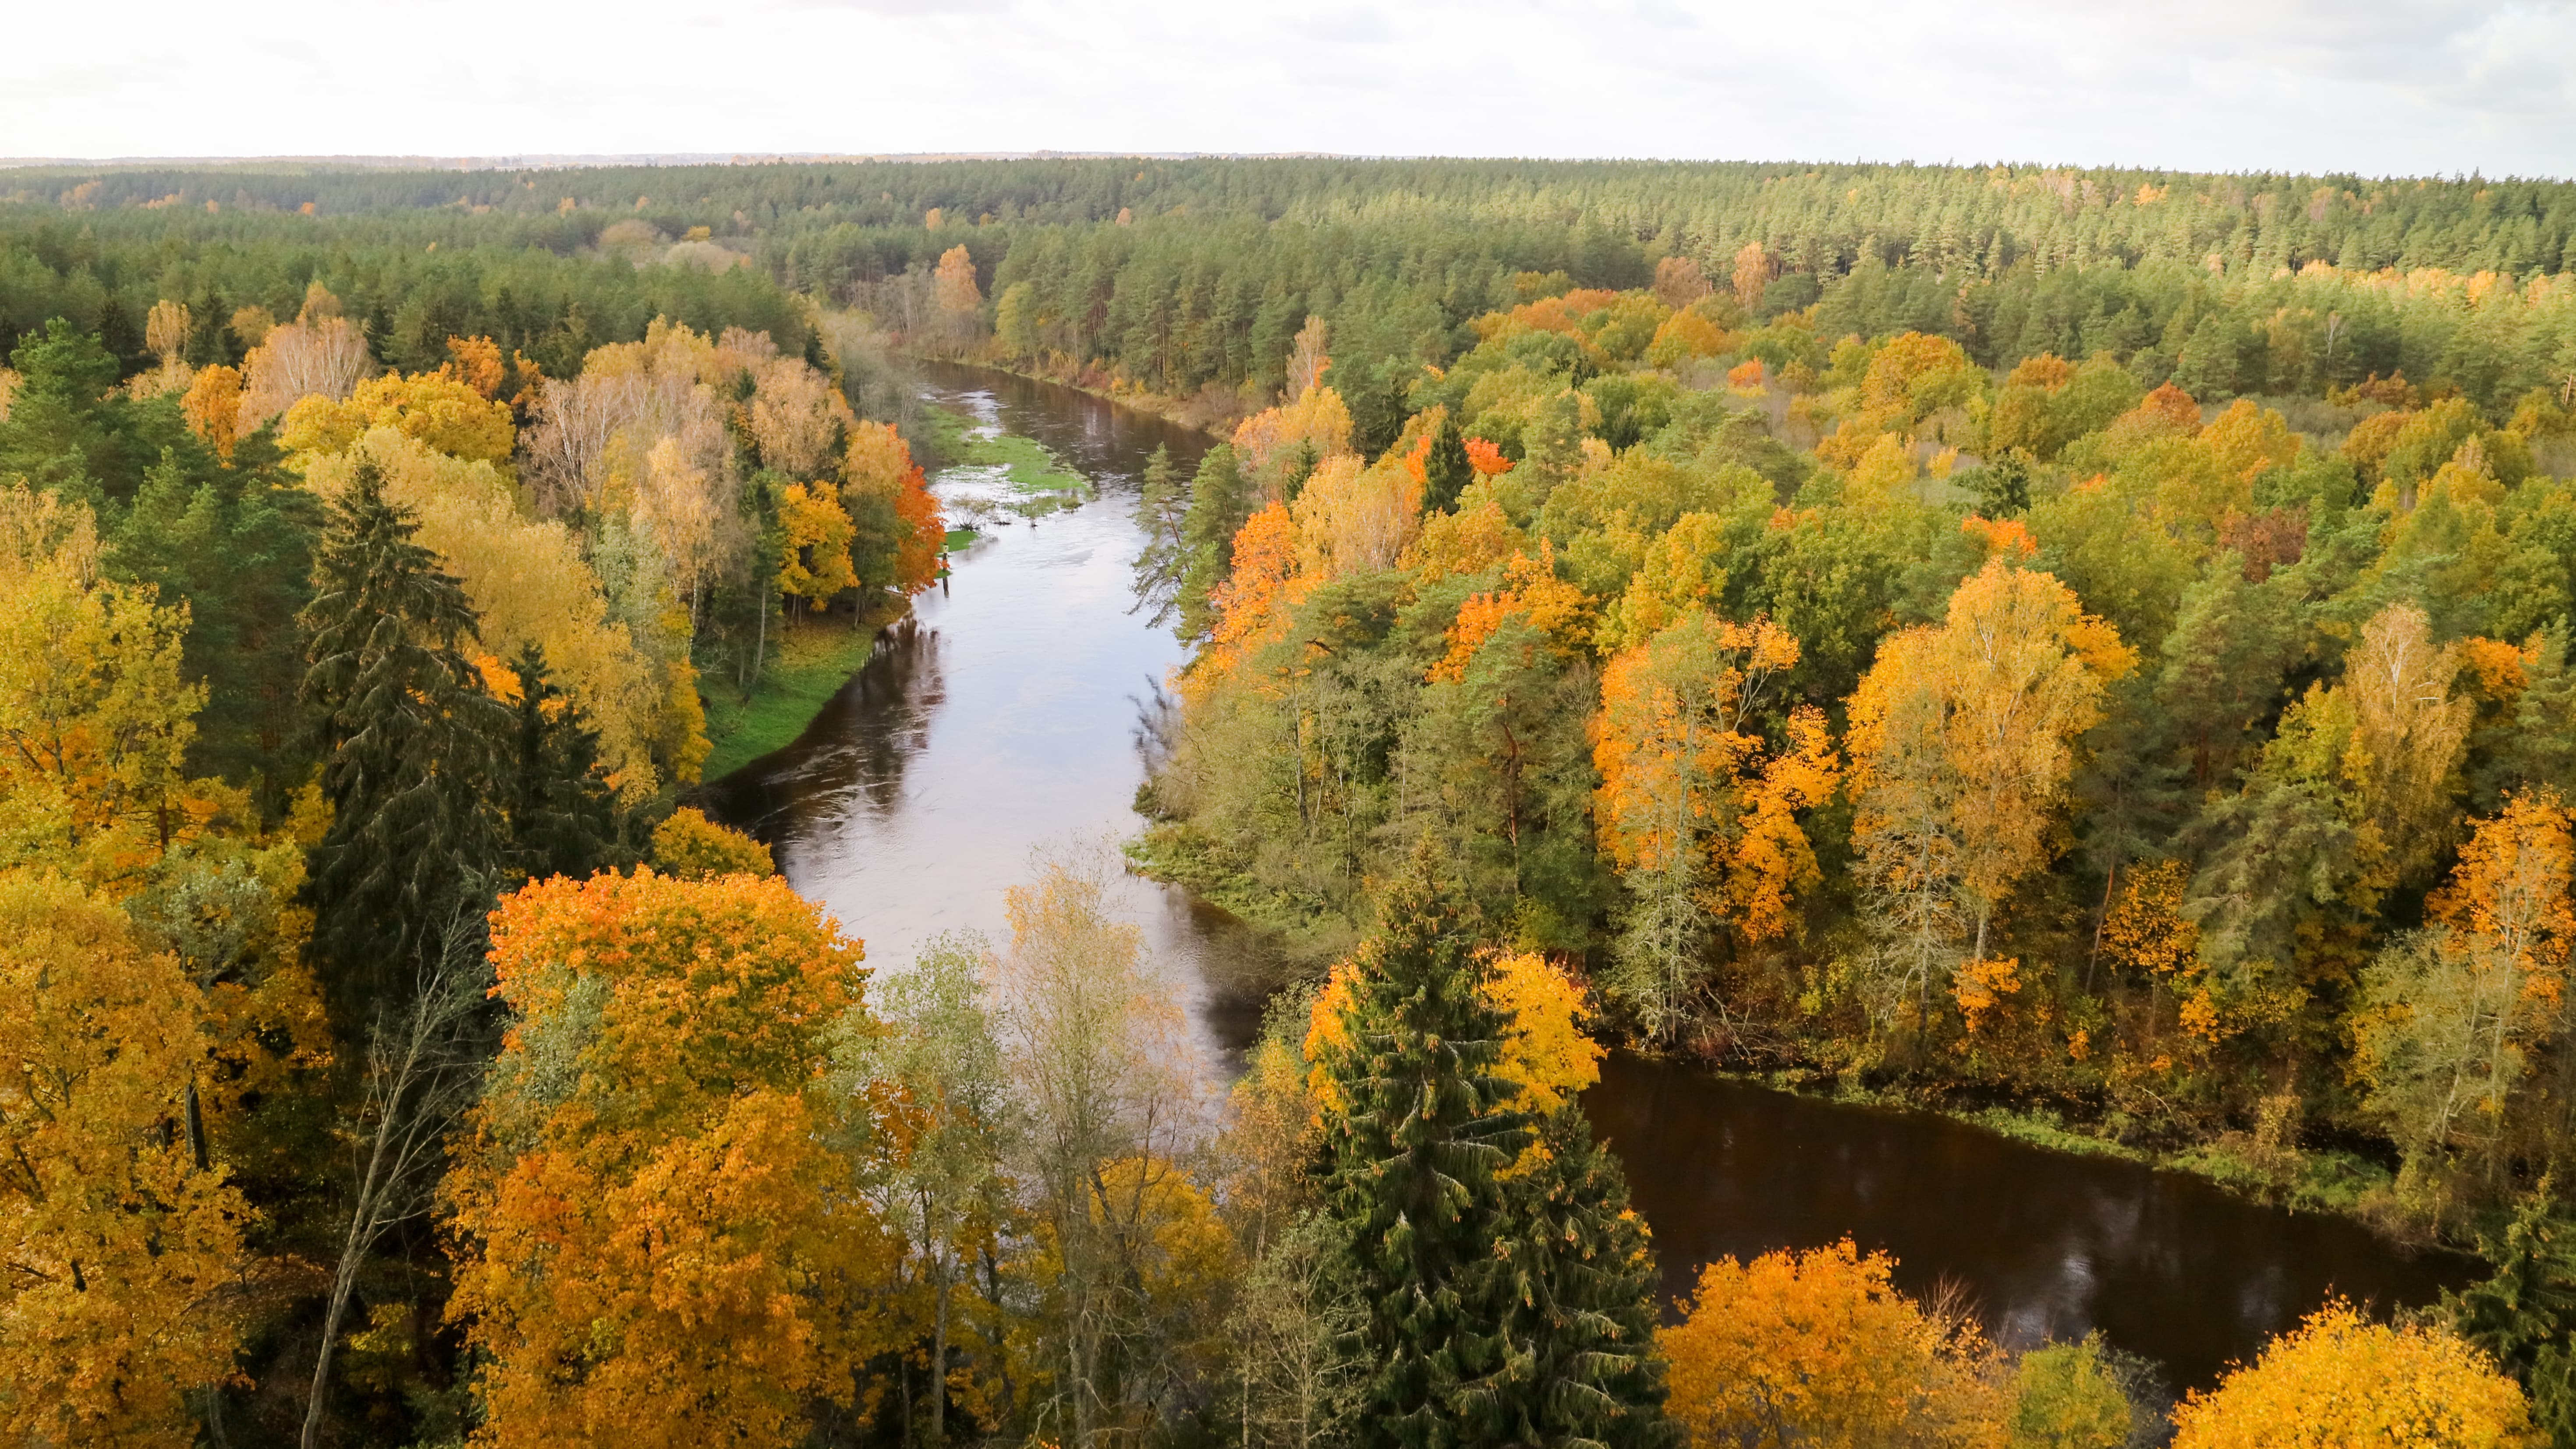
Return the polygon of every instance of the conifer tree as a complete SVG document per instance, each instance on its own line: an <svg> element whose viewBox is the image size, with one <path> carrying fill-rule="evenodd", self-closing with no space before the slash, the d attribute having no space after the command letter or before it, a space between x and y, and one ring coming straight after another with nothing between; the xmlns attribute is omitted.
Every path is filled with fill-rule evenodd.
<svg viewBox="0 0 2576 1449"><path fill-rule="evenodd" d="M380 471L362 461L332 516L316 561L316 595L301 617L311 639L301 695L322 761L321 786L334 818L312 855L306 894L317 915L313 943L336 1006L345 1014L362 1009L382 990L411 976L397 965L436 945L438 927L475 884L501 873L506 825L495 805L495 741L509 729L508 712L484 690L462 647L477 622L461 587L414 538L416 520L384 497Z"/></svg>
<svg viewBox="0 0 2576 1449"><path fill-rule="evenodd" d="M1475 475L1465 450L1463 434L1454 414L1444 414L1424 461L1425 483L1423 504L1426 514L1449 511Z"/></svg>
<svg viewBox="0 0 2576 1449"><path fill-rule="evenodd" d="M1367 1308L1364 1359L1374 1367L1362 1395L1357 1444L1414 1449L1508 1442L1517 1426L1516 1366L1508 1335L1511 1283L1492 1247L1504 1225L1504 1201L1495 1174L1527 1138L1526 1118L1509 1107L1514 1088L1494 1074L1503 1019L1478 993L1483 968L1473 954L1454 899L1434 883L1428 852L1422 852L1384 900L1381 931L1360 949L1346 1046L1329 1046L1322 1064L1348 1108L1328 1124L1332 1211L1351 1233L1354 1273Z"/></svg>
<svg viewBox="0 0 2576 1449"><path fill-rule="evenodd" d="M1580 1108L1570 1105L1550 1115L1537 1131L1544 1155L1504 1181L1507 1227L1497 1236L1512 1286L1515 1355L1520 1360L1519 1417L1511 1441L1531 1445L1589 1445L1612 1449L1657 1449L1678 1439L1664 1414L1664 1365L1654 1346L1656 1270L1645 1230L1630 1206L1619 1161L1595 1142Z"/></svg>
<svg viewBox="0 0 2576 1449"><path fill-rule="evenodd" d="M1137 521L1147 540L1134 563L1137 609L1151 609L1156 626L1169 621L1178 609L1178 595L1192 559L1187 530L1190 494L1181 483L1167 446L1158 445L1141 474Z"/></svg>
<svg viewBox="0 0 2576 1449"><path fill-rule="evenodd" d="M1174 604L1179 614L1179 633L1186 639L1203 638L1216 620L1208 599L1211 591L1232 574L1233 540L1252 514L1251 501L1233 446L1220 443L1203 456L1192 483L1190 501L1181 527L1186 556Z"/></svg>
<svg viewBox="0 0 2576 1449"><path fill-rule="evenodd" d="M520 685L507 762L510 841L517 873L540 879L556 875L583 878L615 861L619 824L615 795L598 770L600 737L584 712L550 679L541 649L530 642L512 664Z"/></svg>
<svg viewBox="0 0 2576 1449"><path fill-rule="evenodd" d="M2460 1291L2444 1290L2442 1304L2456 1333L2490 1354L2522 1382L2531 1399L2534 1421L2552 1446L2576 1444L2576 1288L2576 1228L2556 1214L2546 1178L2495 1234L2480 1233L2479 1250L2496 1269L2493 1275Z"/></svg>

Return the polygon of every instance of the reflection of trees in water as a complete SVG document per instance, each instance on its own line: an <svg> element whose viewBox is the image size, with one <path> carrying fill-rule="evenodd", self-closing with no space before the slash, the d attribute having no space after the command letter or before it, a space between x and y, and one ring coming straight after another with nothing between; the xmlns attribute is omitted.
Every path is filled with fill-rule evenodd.
<svg viewBox="0 0 2576 1449"><path fill-rule="evenodd" d="M891 817L900 808L905 767L926 748L930 723L946 696L937 631L921 629L916 618L907 617L886 628L858 676L823 707L796 742L705 788L706 805L717 817L774 847L824 831L855 813L876 821Z"/></svg>
<svg viewBox="0 0 2576 1449"><path fill-rule="evenodd" d="M901 807L905 769L927 747L930 723L945 699L939 633L908 617L889 626L854 682L829 702L796 748L804 757L776 779L791 833L801 834L860 814L875 821L891 817Z"/></svg>

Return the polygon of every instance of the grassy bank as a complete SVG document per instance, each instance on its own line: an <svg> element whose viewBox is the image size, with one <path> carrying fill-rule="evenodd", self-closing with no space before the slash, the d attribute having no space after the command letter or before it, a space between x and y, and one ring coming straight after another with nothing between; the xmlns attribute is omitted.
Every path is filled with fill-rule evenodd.
<svg viewBox="0 0 2576 1449"><path fill-rule="evenodd" d="M713 780L795 740L823 707L865 663L882 628L899 613L853 619L836 617L780 627L771 637L768 660L748 700L725 678L704 679L710 755L702 769L702 779Z"/></svg>

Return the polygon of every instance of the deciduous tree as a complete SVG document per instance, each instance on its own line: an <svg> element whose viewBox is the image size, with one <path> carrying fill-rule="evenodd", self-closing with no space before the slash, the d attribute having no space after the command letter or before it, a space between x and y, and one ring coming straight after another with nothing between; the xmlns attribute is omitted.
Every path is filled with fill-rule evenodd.
<svg viewBox="0 0 2576 1449"><path fill-rule="evenodd" d="M0 1018L0 1431L24 1443L110 1443L184 1449L198 1440L189 1394L230 1377L243 1328L236 1297L249 1210L187 1110L193 1085L208 1068L210 1024L204 999L175 957L146 948L121 912L61 878L22 870L0 872L0 984L12 1005Z"/></svg>
<svg viewBox="0 0 2576 1449"><path fill-rule="evenodd" d="M860 1028L861 946L779 880L737 875L691 883L644 872L534 883L504 900L492 923L492 961L512 1025L446 1187L460 1244L450 1314L485 1361L476 1444L511 1445L615 1440L641 1445L802 1443L815 1401L850 1401L854 1367L887 1345L861 1295L883 1276L886 1241L837 1145L853 1105L828 1074L836 1033Z"/></svg>

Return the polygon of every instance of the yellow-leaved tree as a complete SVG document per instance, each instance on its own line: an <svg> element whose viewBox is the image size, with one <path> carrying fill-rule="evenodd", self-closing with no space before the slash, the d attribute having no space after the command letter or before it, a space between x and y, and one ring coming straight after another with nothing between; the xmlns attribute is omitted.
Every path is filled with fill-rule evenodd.
<svg viewBox="0 0 2576 1449"><path fill-rule="evenodd" d="M118 583L101 577L95 527L87 509L19 485L0 490L0 866L40 862L75 873L93 886L125 881L200 830L217 809L221 788L187 779L184 760L206 690L183 682L180 655L189 617L186 604L162 605L153 586Z"/></svg>
<svg viewBox="0 0 2576 1449"><path fill-rule="evenodd" d="M1862 886L1874 899L1883 935L1873 973L1883 1003L1913 993L1920 1011L1932 986L1963 967L1987 963L1965 981L1973 994L2012 990L2007 962L1985 963L1994 914L2021 880L2047 863L2055 849L2053 829L2075 763L2074 740L2099 719L2102 688L2134 667L2134 656L2110 625L2083 612L2073 592L2053 577L1996 557L1955 591L1943 623L1889 635L1850 703L1849 751L1856 808L1853 836Z"/></svg>
<svg viewBox="0 0 2576 1449"><path fill-rule="evenodd" d="M1679 1323L1656 1334L1669 1365L1667 1411L1695 1449L1869 1449L1894 1444L2003 1449L2005 1404L1996 1357L1971 1319L1929 1312L1892 1286L1893 1259L1881 1252L1863 1255L1849 1239L1812 1251L1779 1250L1745 1264L1729 1256L1705 1267Z"/></svg>
<svg viewBox="0 0 2576 1449"><path fill-rule="evenodd" d="M189 1109L192 1086L209 1071L211 1026L202 994L177 959L139 942L124 913L59 877L20 870L0 873L0 987L11 1007L0 1015L0 1436L15 1444L113 1444L184 1449L198 1440L189 1394L230 1378L242 1328L238 1308L246 1203L208 1156L202 1124Z"/></svg>
<svg viewBox="0 0 2576 1449"><path fill-rule="evenodd" d="M735 874L695 882L646 871L533 884L504 900L493 920L492 960L512 1025L446 1189L460 1241L451 1314L486 1361L475 1444L784 1445L804 1442L813 1403L850 1401L855 1367L886 1347L863 1299L892 1256L846 1157L858 1103L828 1086L834 1044L844 1032L865 1032L860 945L779 879Z"/></svg>
<svg viewBox="0 0 2576 1449"><path fill-rule="evenodd" d="M2309 1317L2297 1330L2268 1344L2255 1363L2235 1369L2213 1390L2192 1392L2175 1413L2175 1449L2324 1449L2366 1445L2398 1449L2524 1449L2532 1444L2526 1396L2482 1352L2446 1330L2424 1326L2392 1327L2369 1323L2346 1302L2333 1302Z"/></svg>

